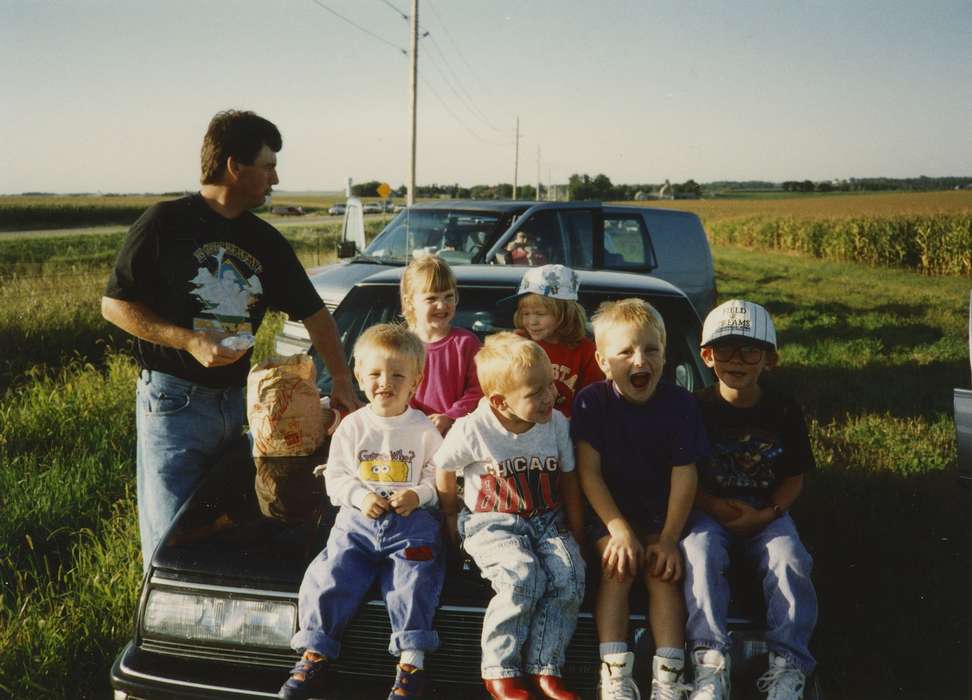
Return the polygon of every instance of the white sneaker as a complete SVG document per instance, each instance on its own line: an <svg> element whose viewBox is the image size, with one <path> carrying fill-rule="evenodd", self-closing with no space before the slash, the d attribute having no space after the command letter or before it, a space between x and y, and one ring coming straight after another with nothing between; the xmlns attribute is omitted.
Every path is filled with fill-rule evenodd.
<svg viewBox="0 0 972 700"><path fill-rule="evenodd" d="M652 666L652 685L651 700L684 700L686 694L692 690L692 686L682 682L684 670L683 662L676 660L654 656Z"/></svg>
<svg viewBox="0 0 972 700"><path fill-rule="evenodd" d="M598 700L641 700L640 692L632 676L634 660L634 652L607 654L602 661L598 687Z"/></svg>
<svg viewBox="0 0 972 700"><path fill-rule="evenodd" d="M689 700L730 700L730 682L729 661L728 657L718 650L712 649L700 648L693 651L692 657L694 670L694 688Z"/></svg>
<svg viewBox="0 0 972 700"><path fill-rule="evenodd" d="M804 673L792 665L783 657L770 652L769 657L769 669L757 680L757 689L761 692L767 692L767 700L802 700L806 681L806 677Z"/></svg>

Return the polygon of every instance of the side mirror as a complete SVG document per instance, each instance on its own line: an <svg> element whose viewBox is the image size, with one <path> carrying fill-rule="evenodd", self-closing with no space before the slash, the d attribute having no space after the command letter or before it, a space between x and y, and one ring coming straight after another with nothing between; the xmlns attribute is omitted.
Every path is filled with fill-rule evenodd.
<svg viewBox="0 0 972 700"><path fill-rule="evenodd" d="M356 245L354 241L345 240L343 241L339 241L337 245L337 257L340 259L344 259L354 257L358 253Z"/></svg>

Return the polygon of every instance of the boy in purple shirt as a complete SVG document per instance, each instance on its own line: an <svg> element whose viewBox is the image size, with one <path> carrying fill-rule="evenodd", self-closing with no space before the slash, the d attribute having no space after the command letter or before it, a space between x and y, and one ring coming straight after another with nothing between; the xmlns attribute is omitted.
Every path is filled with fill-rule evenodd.
<svg viewBox="0 0 972 700"><path fill-rule="evenodd" d="M627 649L629 592L636 576L643 576L649 595L649 624L657 647L652 666L652 698L681 698L690 687L683 683L685 607L679 582L683 567L678 544L697 489L695 462L709 451L698 407L690 392L660 379L665 357L666 330L662 318L650 304L637 298L602 304L592 319L599 366L609 379L585 387L575 399L570 431L577 447L577 466L583 491L595 514L588 533L601 557L601 578L594 607L601 660L599 698L603 700L641 697L632 677L634 654Z"/></svg>

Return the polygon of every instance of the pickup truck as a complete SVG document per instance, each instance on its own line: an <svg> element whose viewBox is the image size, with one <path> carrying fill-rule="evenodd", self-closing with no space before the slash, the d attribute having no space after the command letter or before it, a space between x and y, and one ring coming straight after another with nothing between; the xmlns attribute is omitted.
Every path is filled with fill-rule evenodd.
<svg viewBox="0 0 972 700"><path fill-rule="evenodd" d="M702 224L694 213L659 208L604 205L598 202L539 202L472 200L445 200L410 206L398 214L363 251L349 250L340 262L311 271L312 282L332 312L355 284L383 268L403 267L417 249L434 252L452 265L467 264L506 265L560 263L578 270L611 270L647 275L673 284L686 294L700 319L715 305L716 289L711 253ZM306 331L300 323L287 322L276 346L281 355L302 351L308 345ZM516 255L521 240L528 242L531 256Z"/></svg>

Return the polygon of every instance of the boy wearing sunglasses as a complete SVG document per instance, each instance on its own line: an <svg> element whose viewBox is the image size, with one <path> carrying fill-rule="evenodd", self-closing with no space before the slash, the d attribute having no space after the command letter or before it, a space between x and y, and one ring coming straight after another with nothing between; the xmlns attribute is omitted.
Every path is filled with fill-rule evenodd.
<svg viewBox="0 0 972 700"><path fill-rule="evenodd" d="M696 507L690 517L682 544L685 560L684 591L688 616L686 631L695 677L691 700L727 700L730 696L728 614L730 591L726 576L730 550L741 553L759 577L766 601L767 643L770 651L768 669L756 685L771 700L802 699L806 678L816 664L807 646L817 618L816 594L810 579L812 560L802 543L788 511L801 492L804 476L815 464L802 411L793 399L759 383L761 373L778 365L776 335L772 319L764 307L748 301L730 300L711 311L703 326L701 357L719 381L697 394L711 448L711 457L700 461Z"/></svg>

